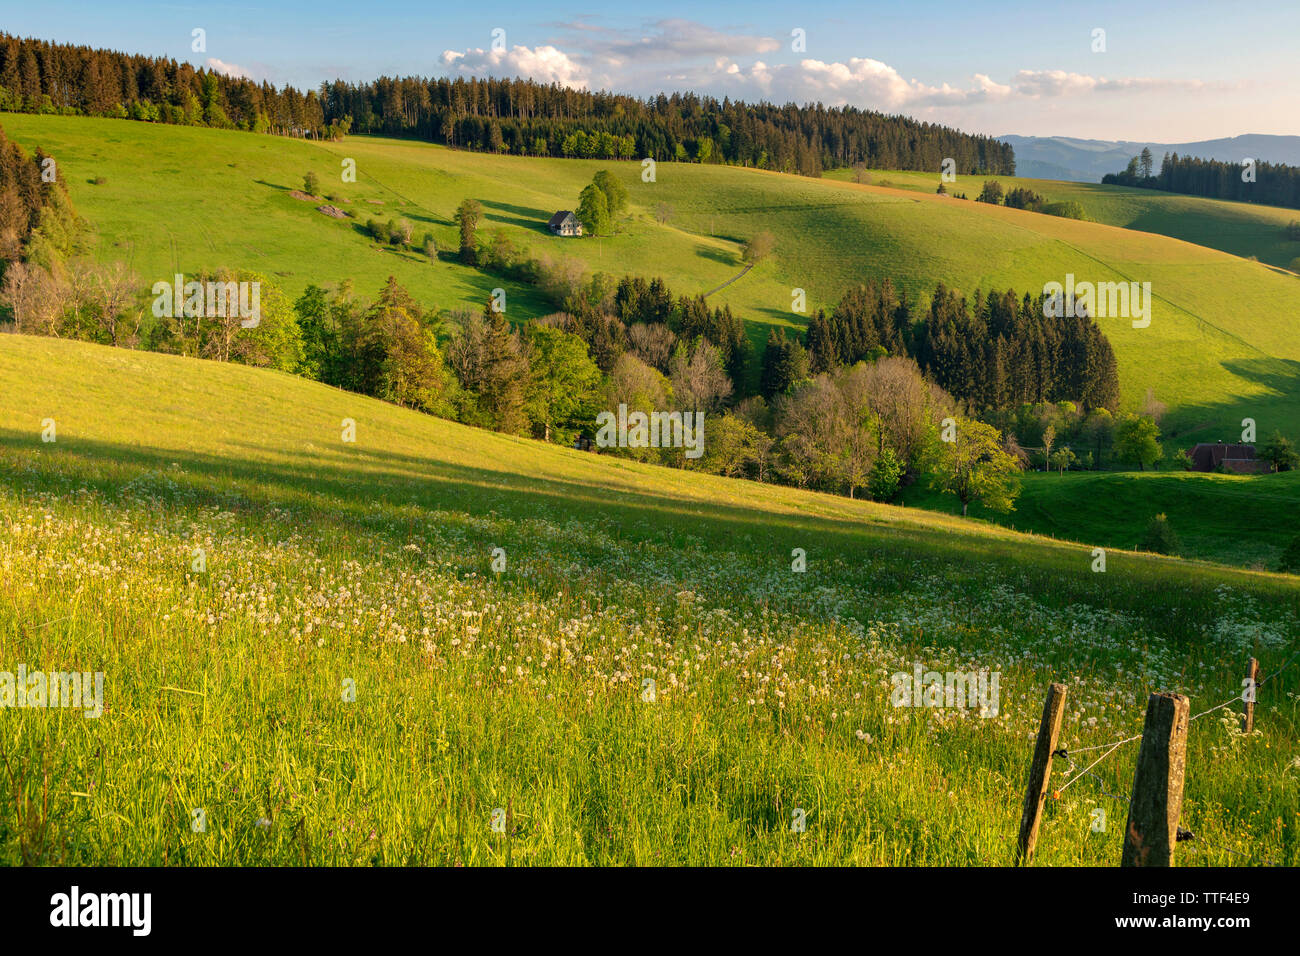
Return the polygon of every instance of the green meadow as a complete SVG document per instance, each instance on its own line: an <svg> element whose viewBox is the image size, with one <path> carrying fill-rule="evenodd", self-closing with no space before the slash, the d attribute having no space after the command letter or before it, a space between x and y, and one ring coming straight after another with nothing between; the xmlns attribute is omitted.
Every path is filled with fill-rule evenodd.
<svg viewBox="0 0 1300 956"><path fill-rule="evenodd" d="M1156 514L1165 514L1181 540L1183 557L1268 570L1276 569L1281 553L1300 532L1300 471L1252 476L1174 471L1110 472L1074 471L1063 475L1029 471L1022 475L1022 492L1012 512L1001 514L973 504L970 515L1016 529L1097 546L1130 549L1137 547L1148 523ZM919 483L905 490L900 499L905 505L956 514L960 513L960 503Z"/></svg>
<svg viewBox="0 0 1300 956"><path fill-rule="evenodd" d="M666 469L467 428L279 373L52 339L3 335L0 346L0 670L102 672L102 717L65 707L0 707L0 862L38 864L516 865L521 864L1011 864L1033 739L1048 682L1069 684L1061 746L1076 751L1138 734L1149 692L1189 693L1194 714L1234 699L1249 656L1280 676L1262 685L1254 735L1239 732L1239 701L1191 722L1182 822L1197 838L1178 845L1177 865L1300 864L1300 662L1300 579L1239 568L1111 549L1105 574L1092 571L1091 547L934 513ZM1126 807L1137 746L1128 743L1084 775L1086 753L1057 761L1038 846L1038 865L1118 865ZM891 675L923 670L997 673L1000 692L992 709L895 707Z"/></svg>
<svg viewBox="0 0 1300 956"><path fill-rule="evenodd" d="M1112 226L1167 236L1296 272L1293 264L1300 256L1300 243L1285 236L1286 226L1300 218L1300 210L1184 195L1131 187L993 175L987 176L961 176L947 186L950 193L963 193L973 202L986 180L997 180L1005 189L1028 188L1051 202L1079 201L1089 219ZM886 170L870 170L871 182L933 195L940 181L938 173ZM854 180L854 170L839 169L826 172L826 178L846 182Z"/></svg>
<svg viewBox="0 0 1300 956"><path fill-rule="evenodd" d="M1300 278L1268 264L1277 256L1259 248L1260 263L1212 247L1229 232L1218 202L1107 191L1080 200L1098 222L1081 222L933 196L925 174L884 173L870 186L729 167L660 163L653 183L642 182L640 164L526 158L461 152L424 143L359 137L328 143L110 120L7 114L3 122L11 137L30 149L40 145L58 158L76 205L98 234L98 258L128 261L144 285L172 275L229 266L263 271L294 295L311 282L329 284L350 277L360 290L376 289L390 273L427 303L445 309L481 307L492 287L506 288L509 314L520 319L552 311L534 290L449 262L378 247L361 234L366 218L406 217L446 248L456 241L452 215L461 200L474 197L484 205L483 236L497 228L535 255L579 261L589 270L664 277L677 293L708 292L738 274L741 243L762 229L777 236L775 255L710 299L738 311L760 343L771 325L802 325L807 316L792 312L792 289L806 290L809 310L831 307L849 285L871 277L892 278L922 302L940 280L968 294L980 289L1039 291L1047 281L1150 281L1154 302L1150 327L1135 329L1126 317L1099 320L1117 353L1124 404L1135 409L1149 388L1169 407L1165 430L1183 443L1223 437L1251 416L1265 435L1276 429L1300 438ZM598 168L621 173L631 193L631 209L615 236L565 240L549 235L544 222L556 209L575 207L578 192ZM318 173L324 192L357 218L334 220L290 196L308 170ZM1179 239L1157 234L1155 219L1193 223ZM342 162L356 160L357 182L342 182ZM1091 187L1057 183L1053 199ZM672 209L667 224L655 220L660 203ZM1251 221L1281 212L1247 208Z"/></svg>

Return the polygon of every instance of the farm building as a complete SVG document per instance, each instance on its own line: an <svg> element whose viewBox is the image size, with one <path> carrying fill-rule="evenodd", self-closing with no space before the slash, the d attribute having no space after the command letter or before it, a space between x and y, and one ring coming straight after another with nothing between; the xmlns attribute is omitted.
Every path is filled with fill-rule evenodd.
<svg viewBox="0 0 1300 956"><path fill-rule="evenodd" d="M580 222L574 215L572 211L562 210L555 213L549 221L548 225L551 232L557 235L569 237L582 235L582 226Z"/></svg>
<svg viewBox="0 0 1300 956"><path fill-rule="evenodd" d="M1270 462L1255 458L1255 446L1243 444L1226 444L1219 442L1197 444L1188 454L1193 463L1193 470L1207 472L1216 470L1221 464L1225 470L1243 474L1271 472Z"/></svg>

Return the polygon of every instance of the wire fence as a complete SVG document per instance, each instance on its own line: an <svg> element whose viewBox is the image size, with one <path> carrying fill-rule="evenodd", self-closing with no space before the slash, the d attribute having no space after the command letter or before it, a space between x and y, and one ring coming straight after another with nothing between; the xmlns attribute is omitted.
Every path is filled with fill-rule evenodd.
<svg viewBox="0 0 1300 956"><path fill-rule="evenodd" d="M1139 733L1112 742L1073 749L1061 747L1052 752L1052 756L1064 759L1068 765L1065 772L1068 779L1052 793L1058 800L1063 792L1079 780L1086 776L1097 782L1100 793L1127 806L1131 805L1131 798L1110 792L1107 788L1107 781L1093 770L1126 744L1143 739L1143 734ZM1243 858L1251 864L1274 866L1279 865L1266 858L1259 858L1225 845L1209 841L1180 825L1177 829L1177 843L1190 842L1195 850L1218 850ZM1188 724L1238 702L1247 703L1244 692L1189 717ZM1288 669L1300 656L1299 649L1279 667L1266 677L1255 682L1252 690L1256 691ZM1104 750L1102 755L1082 769L1077 769L1073 758L1081 754L1094 752Z"/></svg>

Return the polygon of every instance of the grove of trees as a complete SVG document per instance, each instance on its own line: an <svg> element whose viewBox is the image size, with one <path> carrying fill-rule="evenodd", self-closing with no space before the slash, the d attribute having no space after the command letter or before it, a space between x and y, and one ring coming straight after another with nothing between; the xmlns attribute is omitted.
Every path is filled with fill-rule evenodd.
<svg viewBox="0 0 1300 956"><path fill-rule="evenodd" d="M1159 172L1154 172L1149 150L1144 150L1144 156L1133 158L1124 171L1103 176L1102 183L1160 190L1207 197L1243 201L1290 208L1300 208L1300 167L1257 161L1250 168L1244 164L1169 154L1164 155Z"/></svg>

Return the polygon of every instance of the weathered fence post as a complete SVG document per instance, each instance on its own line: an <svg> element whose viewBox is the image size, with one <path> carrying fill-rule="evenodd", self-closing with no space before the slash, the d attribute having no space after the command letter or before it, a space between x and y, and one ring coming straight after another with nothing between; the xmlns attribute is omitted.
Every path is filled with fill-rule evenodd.
<svg viewBox="0 0 1300 956"><path fill-rule="evenodd" d="M1257 693L1259 667L1257 659L1252 657L1249 663L1247 675L1248 682L1243 689L1244 708L1242 718L1242 729L1245 734L1249 734L1253 731L1254 711Z"/></svg>
<svg viewBox="0 0 1300 956"><path fill-rule="evenodd" d="M1052 682L1048 688L1027 786L1017 846L1017 862L1027 862L1032 859L1037 839L1043 804L1046 797L1052 761L1062 720L1067 690L1066 685Z"/></svg>
<svg viewBox="0 0 1300 956"><path fill-rule="evenodd" d="M1120 866L1145 867L1171 866L1183 796L1189 705L1186 696L1169 693L1153 693L1149 698L1137 762Z"/></svg>

